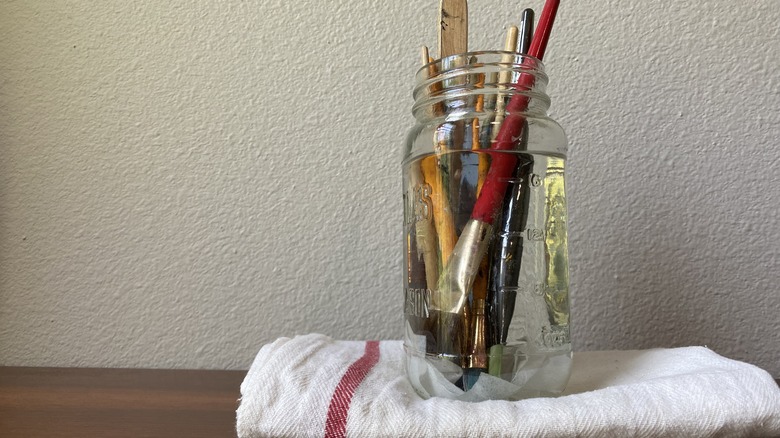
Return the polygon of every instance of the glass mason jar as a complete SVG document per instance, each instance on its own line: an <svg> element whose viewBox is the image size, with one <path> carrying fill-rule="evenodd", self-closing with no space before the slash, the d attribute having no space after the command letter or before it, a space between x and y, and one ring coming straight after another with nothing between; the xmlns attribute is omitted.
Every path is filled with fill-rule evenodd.
<svg viewBox="0 0 780 438"><path fill-rule="evenodd" d="M404 219L404 296L406 369L409 380L421 397L437 396L470 401L493 399L510 400L561 393L568 379L571 363L567 227L564 175L567 141L562 128L546 114L550 101L544 90L549 80L539 59L514 53L497 51L460 54L431 62L417 71L413 111L417 122L407 137L403 161Z"/></svg>

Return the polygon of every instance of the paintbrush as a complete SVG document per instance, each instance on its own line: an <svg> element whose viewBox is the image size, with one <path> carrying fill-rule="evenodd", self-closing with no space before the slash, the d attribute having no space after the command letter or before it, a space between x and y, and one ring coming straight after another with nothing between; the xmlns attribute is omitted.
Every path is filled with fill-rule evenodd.
<svg viewBox="0 0 780 438"><path fill-rule="evenodd" d="M467 295L472 286L481 262L487 251L493 230L493 223L500 209L508 182L517 164L517 158L512 154L494 153L492 162L480 194L472 211L471 217L464 227L452 254L437 283L437 294L432 294L430 308L440 314L440 321L453 321L457 323L464 311ZM491 147L491 151L513 150L525 127L525 117L521 114L527 109L530 99L526 94L519 93L512 96L506 108L507 115ZM547 0L544 7L536 34L529 50L530 55L540 60L543 56L560 0ZM533 87L535 77L529 73L522 73L515 87L519 90L526 90ZM445 334L454 327L439 327Z"/></svg>
<svg viewBox="0 0 780 438"><path fill-rule="evenodd" d="M500 376L502 367L503 347L507 340L509 327L514 311L523 250L524 238L522 234L526 224L530 199L528 191L528 180L533 167L533 160L521 159L513 173L512 186L504 198L502 212L497 229L497 235L492 249L489 287L488 292L488 316L489 374ZM521 54L526 54L529 48L533 32L533 9L524 9L522 16L518 49ZM522 136L515 150L527 150L528 133L525 127Z"/></svg>
<svg viewBox="0 0 780 438"><path fill-rule="evenodd" d="M464 322L467 326L468 332L468 347L464 362L464 373L463 384L465 390L469 390L477 381L481 372L487 370L488 366L486 331L486 301L488 294L488 254L482 261L473 285L471 307ZM514 52L517 45L518 35L518 27L510 26L505 41L504 49L507 53L502 56L502 64L509 64L513 62L515 57ZM497 133L496 127L500 125L504 117L504 95L498 94L495 112L496 116L493 125L493 133ZM487 155L480 154L479 161L478 194L484 182L488 165ZM508 84L511 80L511 71L508 67L499 74L499 89L506 89ZM479 100L475 109L478 113L483 109ZM474 142L478 144L478 135L475 126ZM484 100L484 95L480 94L479 99ZM475 117L474 124L479 120Z"/></svg>
<svg viewBox="0 0 780 438"><path fill-rule="evenodd" d="M441 268L442 272L449 265L457 239L456 229L450 206L459 204L459 180L452 177L460 167L460 160L447 152L463 143L465 132L465 123L461 120L441 124L435 132L436 155L423 160L423 174L433 189L436 199L432 198L434 205L434 217L439 241ZM441 0L439 10L438 49L442 71L466 64L466 56L458 56L468 51L468 9L466 0ZM465 309L461 306L456 314L446 311L449 295L442 296L437 286L431 294L431 319L434 337L433 352L446 355L453 359L462 355L465 347L463 335L464 320L466 316ZM449 79L443 79L441 87L448 88L456 85Z"/></svg>

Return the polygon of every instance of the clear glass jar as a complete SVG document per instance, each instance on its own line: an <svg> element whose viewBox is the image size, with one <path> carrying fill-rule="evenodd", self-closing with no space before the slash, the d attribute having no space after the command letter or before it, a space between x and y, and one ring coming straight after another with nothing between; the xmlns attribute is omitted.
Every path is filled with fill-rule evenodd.
<svg viewBox="0 0 780 438"><path fill-rule="evenodd" d="M545 92L548 80L541 62L532 57L506 52L471 52L431 62L417 71L413 111L417 122L408 135L403 160L404 208L404 293L406 372L413 386L422 397L438 396L462 400L515 399L558 394L563 390L570 374L571 359L566 201L564 175L567 142L562 128L545 114L551 102Z"/></svg>

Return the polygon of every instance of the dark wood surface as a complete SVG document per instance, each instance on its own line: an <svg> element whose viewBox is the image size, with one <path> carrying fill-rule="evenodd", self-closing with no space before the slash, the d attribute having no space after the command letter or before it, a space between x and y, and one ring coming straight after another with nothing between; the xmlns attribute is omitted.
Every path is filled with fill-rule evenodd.
<svg viewBox="0 0 780 438"><path fill-rule="evenodd" d="M240 385L246 371L214 371L60 368L0 367L0 438L69 437L235 437L235 413L240 395Z"/></svg>

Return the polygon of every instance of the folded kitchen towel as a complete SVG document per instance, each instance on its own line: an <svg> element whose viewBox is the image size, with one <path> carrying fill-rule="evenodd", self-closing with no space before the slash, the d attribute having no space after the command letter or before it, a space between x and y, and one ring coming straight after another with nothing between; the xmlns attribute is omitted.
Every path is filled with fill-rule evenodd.
<svg viewBox="0 0 780 438"><path fill-rule="evenodd" d="M240 438L276 436L281 437L522 437L587 437L620 436L645 437L731 437L780 436L780 390L769 374L754 366L722 357L704 347L626 351L580 352L574 354L573 371L566 391L561 397L473 403L439 398L424 400L416 394L406 379L403 367L404 355L401 341L338 341L322 335L313 334L291 338L283 338L262 347L241 386L241 402L237 412L237 431Z"/></svg>

